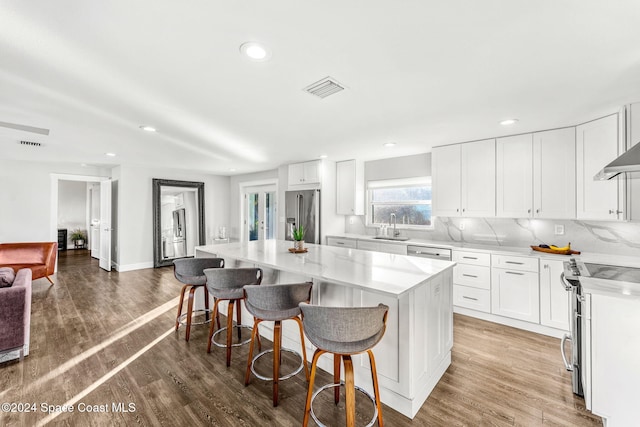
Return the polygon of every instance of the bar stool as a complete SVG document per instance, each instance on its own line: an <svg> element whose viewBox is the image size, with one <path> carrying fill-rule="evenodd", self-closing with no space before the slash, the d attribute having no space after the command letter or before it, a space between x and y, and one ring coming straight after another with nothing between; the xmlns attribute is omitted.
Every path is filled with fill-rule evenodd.
<svg viewBox="0 0 640 427"><path fill-rule="evenodd" d="M313 401L319 393L328 388L335 387L334 394L335 403L339 403L340 369L340 358L343 362L345 371L346 425L350 427L355 426L355 390L362 392L374 403L374 414L367 427L372 426L377 418L379 427L383 427L382 409L377 378L377 374L374 355L371 350L382 338L385 331L388 306L380 304L376 307L331 307L311 305L304 303L300 303L305 333L310 342L317 347L313 357L311 375L309 383L303 425L307 427L310 415L319 426L325 426L317 418L312 407ZM351 356L366 351L369 356L373 386L375 398L362 389L354 385L354 376ZM334 357L334 382L321 387L317 392L313 393L313 386L319 357L325 353L332 353Z"/></svg>
<svg viewBox="0 0 640 427"><path fill-rule="evenodd" d="M278 406L278 391L279 381L288 379L298 374L304 366L306 379L309 380L309 371L307 361L303 327L300 317L301 312L298 303L310 301L312 285L311 281L306 283L275 285L244 286L246 308L254 317L254 321L245 377L245 387L249 384L251 372L259 379L273 381L273 406ZM294 320L298 323L302 350L302 355L293 350L282 347L282 324L283 320ZM263 351L253 358L254 342L259 335L258 326L263 321L274 321L273 340L273 349ZM299 367L291 373L280 376L281 350L298 355L302 359ZM273 353L273 377L266 377L257 373L254 366L257 360L267 353Z"/></svg>
<svg viewBox="0 0 640 427"><path fill-rule="evenodd" d="M213 344L219 347L226 347L226 367L230 366L232 347L243 345L249 343L250 339L241 342L241 328L251 329L250 327L242 325L241 318L241 311L240 301L244 300L244 292L243 287L246 285L258 285L262 282L263 273L260 268L233 268L215 269L216 268L203 270L206 276L206 285L209 292L215 297L213 315L218 316L218 305L220 301L224 300L228 301L227 320L226 327L217 330L214 335L215 323L211 324L208 337L207 353L211 353L211 345ZM225 330L227 331L226 336L226 344L220 344L214 338ZM232 329L235 327L238 331L238 338L239 342L235 344L232 343ZM236 326L233 325L233 311L236 301L238 304L236 311Z"/></svg>
<svg viewBox="0 0 640 427"><path fill-rule="evenodd" d="M191 325L197 325L209 322L209 295L205 288L206 280L203 270L210 268L220 268L224 267L224 259L220 258L183 258L174 260L174 275L178 281L184 284L181 291L175 327L176 332L181 324L186 324L185 336L185 340L189 342ZM202 288L204 292L204 298L205 310L196 310L196 313L205 313L205 322L192 323L194 294L198 288ZM189 289L189 296L187 309L187 313L182 313L185 292Z"/></svg>

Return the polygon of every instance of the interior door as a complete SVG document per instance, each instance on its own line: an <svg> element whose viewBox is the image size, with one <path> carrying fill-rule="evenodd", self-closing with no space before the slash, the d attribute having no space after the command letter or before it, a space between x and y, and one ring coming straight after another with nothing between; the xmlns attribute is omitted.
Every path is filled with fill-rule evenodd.
<svg viewBox="0 0 640 427"><path fill-rule="evenodd" d="M276 189L274 185L263 186L247 188L244 195L246 207L246 214L244 222L245 226L245 235L247 241L275 239L276 233Z"/></svg>
<svg viewBox="0 0 640 427"><path fill-rule="evenodd" d="M90 216L91 220L90 227L91 233L89 238L91 257L99 259L100 255L100 187L98 183L92 183L90 191L91 196L90 205Z"/></svg>
<svg viewBox="0 0 640 427"><path fill-rule="evenodd" d="M111 271L111 234L112 230L111 225L111 180L100 181L100 241L99 262L99 266L106 271Z"/></svg>

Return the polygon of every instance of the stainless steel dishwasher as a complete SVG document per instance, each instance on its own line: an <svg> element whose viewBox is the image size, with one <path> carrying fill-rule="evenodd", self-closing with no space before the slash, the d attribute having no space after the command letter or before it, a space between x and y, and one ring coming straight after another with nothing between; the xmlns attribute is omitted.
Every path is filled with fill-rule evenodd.
<svg viewBox="0 0 640 427"><path fill-rule="evenodd" d="M421 246L409 245L407 247L407 255L412 256L422 257L434 259L438 259L447 261L451 261L451 250L446 248Z"/></svg>

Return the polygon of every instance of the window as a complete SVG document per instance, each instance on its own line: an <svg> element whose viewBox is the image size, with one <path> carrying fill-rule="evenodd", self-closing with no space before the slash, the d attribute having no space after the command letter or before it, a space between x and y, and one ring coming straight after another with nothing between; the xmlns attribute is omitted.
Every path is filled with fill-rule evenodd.
<svg viewBox="0 0 640 427"><path fill-rule="evenodd" d="M392 214L396 215L397 227L402 228L432 228L431 211L431 177L403 179L377 181L371 181L367 182L368 206L367 225L374 226L382 224L389 224Z"/></svg>

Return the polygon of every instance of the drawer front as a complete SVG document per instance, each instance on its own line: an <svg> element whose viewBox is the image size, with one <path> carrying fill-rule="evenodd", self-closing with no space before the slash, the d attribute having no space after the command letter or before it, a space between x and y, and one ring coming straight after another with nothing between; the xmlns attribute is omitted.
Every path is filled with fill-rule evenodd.
<svg viewBox="0 0 640 427"><path fill-rule="evenodd" d="M491 299L490 291L488 290L454 284L453 289L453 304L456 306L472 309L483 312L490 313Z"/></svg>
<svg viewBox="0 0 640 427"><path fill-rule="evenodd" d="M515 256L501 255L492 255L493 268L494 267L512 270L522 271L539 272L539 262L538 258L528 257Z"/></svg>
<svg viewBox="0 0 640 427"><path fill-rule="evenodd" d="M467 264L490 267L490 253L485 253L471 252L454 250L452 253L452 260L460 264Z"/></svg>
<svg viewBox="0 0 640 427"><path fill-rule="evenodd" d="M365 240L358 240L357 243L357 248L359 249L373 251L379 251L379 247L378 243Z"/></svg>
<svg viewBox="0 0 640 427"><path fill-rule="evenodd" d="M357 245L357 241L352 239L337 238L333 237L328 237L327 240L327 245L330 246L342 247L351 248L355 249Z"/></svg>
<svg viewBox="0 0 640 427"><path fill-rule="evenodd" d="M463 264L458 264L453 268L454 279L454 284L468 286L483 289L490 290L491 282L491 272L489 267Z"/></svg>

